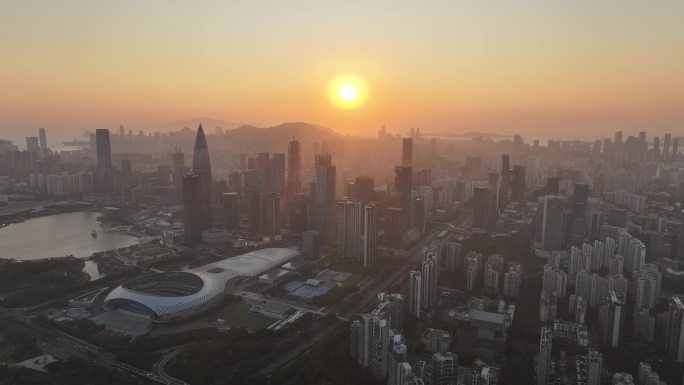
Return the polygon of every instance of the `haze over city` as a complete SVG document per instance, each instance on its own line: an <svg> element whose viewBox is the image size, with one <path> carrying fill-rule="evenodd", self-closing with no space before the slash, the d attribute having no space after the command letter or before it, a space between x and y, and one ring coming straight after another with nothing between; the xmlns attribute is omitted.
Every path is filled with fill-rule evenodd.
<svg viewBox="0 0 684 385"><path fill-rule="evenodd" d="M272 126L285 122L304 121L329 127L342 134L372 136L382 123L398 133L416 125L428 132L469 132L517 133L544 138L557 136L590 137L619 130L647 129L660 134L682 126L684 98L684 32L681 23L684 7L681 1L662 1L652 4L636 1L566 2L523 1L472 2L432 1L425 4L406 1L364 1L324 2L304 0L232 2L120 1L109 3L70 1L6 1L0 13L0 45L3 50L0 79L4 91L0 97L0 132L18 142L28 131L44 126L61 139L82 135L83 131L125 125L134 129L156 130L169 122L203 116L238 124ZM325 95L326 84L336 75L348 71L364 76L369 85L369 97L361 109L339 110Z"/></svg>
<svg viewBox="0 0 684 385"><path fill-rule="evenodd" d="M26 1L7 1L0 6L0 266L0 385L684 385L684 3L680 1L386 1L240 0L222 1Z"/></svg>

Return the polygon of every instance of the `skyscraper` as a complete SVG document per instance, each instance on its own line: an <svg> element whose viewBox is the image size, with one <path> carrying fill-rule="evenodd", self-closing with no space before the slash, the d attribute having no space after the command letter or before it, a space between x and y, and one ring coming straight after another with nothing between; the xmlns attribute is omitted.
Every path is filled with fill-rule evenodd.
<svg viewBox="0 0 684 385"><path fill-rule="evenodd" d="M420 312L422 308L422 277L420 271L411 270L409 273L409 301L408 312L417 318L421 317L420 316Z"/></svg>
<svg viewBox="0 0 684 385"><path fill-rule="evenodd" d="M520 286L522 279L522 265L519 263L512 262L514 263L509 263L509 267L508 271L504 275L504 282L503 295L511 297L517 297L519 294Z"/></svg>
<svg viewBox="0 0 684 385"><path fill-rule="evenodd" d="M610 291L606 303L602 304L599 310L599 317L603 340L603 344L612 347L617 347L620 342L620 335L622 332L622 327L624 316L622 299L618 297L615 291Z"/></svg>
<svg viewBox="0 0 684 385"><path fill-rule="evenodd" d="M447 385L456 384L458 380L458 355L448 352L439 352L434 354L432 358L431 385Z"/></svg>
<svg viewBox="0 0 684 385"><path fill-rule="evenodd" d="M445 271L453 272L462 267L462 254L461 256L462 247L461 243L456 241L449 241L446 246Z"/></svg>
<svg viewBox="0 0 684 385"><path fill-rule="evenodd" d="M199 176L201 185L200 200L202 227L204 229L210 228L213 224L212 185L212 176L210 158L208 146L204 131L200 123L197 131L194 145L193 158L193 174Z"/></svg>
<svg viewBox="0 0 684 385"><path fill-rule="evenodd" d="M674 296L670 298L669 309L669 329L667 335L667 350L669 358L677 362L684 362L684 305L679 297Z"/></svg>
<svg viewBox="0 0 684 385"><path fill-rule="evenodd" d="M341 257L358 258L361 250L360 244L361 236L361 203L348 200L339 200L336 206L336 238L337 256Z"/></svg>
<svg viewBox="0 0 684 385"><path fill-rule="evenodd" d="M363 265L367 267L374 265L377 259L377 233L378 209L374 203L371 203L364 206L363 245Z"/></svg>
<svg viewBox="0 0 684 385"><path fill-rule="evenodd" d="M185 164L185 160L184 153L180 151L175 151L172 155L173 179L175 189L180 193L182 192L183 182L182 183L183 176L186 171Z"/></svg>
<svg viewBox="0 0 684 385"><path fill-rule="evenodd" d="M293 140L288 144L288 194L293 195L302 191L301 159L301 151L300 142L293 138Z"/></svg>
<svg viewBox="0 0 684 385"><path fill-rule="evenodd" d="M670 133L666 133L664 137L663 150L663 152L662 157L663 161L668 162L669 160L670 155L671 135Z"/></svg>
<svg viewBox="0 0 684 385"><path fill-rule="evenodd" d="M526 168L519 165L515 165L512 170L510 180L511 196L511 200L520 202L525 201L526 189Z"/></svg>
<svg viewBox="0 0 684 385"><path fill-rule="evenodd" d="M224 215L224 221L226 228L231 229L235 229L238 224L238 194L235 192L227 192L222 194L223 199Z"/></svg>
<svg viewBox="0 0 684 385"><path fill-rule="evenodd" d="M481 229L487 229L488 225L489 217L490 204L489 195L489 190L484 187L476 187L473 192L473 214L472 218L473 223L473 227Z"/></svg>
<svg viewBox="0 0 684 385"><path fill-rule="evenodd" d="M329 242L334 235L334 224L335 220L334 215L336 176L336 167L332 163L330 153L316 155L315 160L315 184L312 190L314 211L314 228L319 231L322 242Z"/></svg>
<svg viewBox="0 0 684 385"><path fill-rule="evenodd" d="M559 179L554 177L548 177L546 181L546 195L558 195L560 194L560 190Z"/></svg>
<svg viewBox="0 0 684 385"><path fill-rule="evenodd" d="M422 265L422 283L421 292L422 296L421 303L422 308L426 310L431 310L434 305L436 304L439 266L439 255L433 250L426 251Z"/></svg>
<svg viewBox="0 0 684 385"><path fill-rule="evenodd" d="M31 136L32 137L26 137L27 151L36 153L40 153L41 148L40 147L39 143L39 139L40 138Z"/></svg>
<svg viewBox="0 0 684 385"><path fill-rule="evenodd" d="M271 165L273 182L273 192L279 195L283 195L285 192L285 154L281 153L274 153L272 159Z"/></svg>
<svg viewBox="0 0 684 385"><path fill-rule="evenodd" d="M602 385L602 353L599 352L592 348L589 349L586 359L587 364L586 369L586 385Z"/></svg>
<svg viewBox="0 0 684 385"><path fill-rule="evenodd" d="M40 147L44 155L47 154L48 146L47 148L46 129L44 128L39 128L39 135Z"/></svg>
<svg viewBox="0 0 684 385"><path fill-rule="evenodd" d="M184 208L183 212L184 216L184 239L185 243L191 246L197 245L201 242L204 223L204 216L202 202L202 183L200 175L191 174L183 176L183 204Z"/></svg>
<svg viewBox="0 0 684 385"><path fill-rule="evenodd" d="M588 184L584 183L576 183L574 186L574 192L572 200L572 205L570 229L570 245L578 245L582 243L584 239L584 234L586 230L586 215L589 190Z"/></svg>
<svg viewBox="0 0 684 385"><path fill-rule="evenodd" d="M131 187L132 185L132 174L131 163L130 159L122 159L120 163L121 167L121 183L124 188Z"/></svg>
<svg viewBox="0 0 684 385"><path fill-rule="evenodd" d="M549 380L549 376L551 368L552 350L552 334L550 328L542 327L541 332L539 350L536 369L537 385L547 385Z"/></svg>
<svg viewBox="0 0 684 385"><path fill-rule="evenodd" d="M427 219L427 215L424 198L421 196L416 196L413 201L413 205L414 211L413 209L415 219L414 222L416 228L422 233L426 231Z"/></svg>
<svg viewBox="0 0 684 385"><path fill-rule="evenodd" d="M272 191L273 187L273 179L272 166L270 157L270 153L262 152L257 155L257 168L258 188L259 192L264 193Z"/></svg>
<svg viewBox="0 0 684 385"><path fill-rule="evenodd" d="M113 191L114 183L114 178L113 174L111 152L109 130L107 129L96 129L96 156L97 160L96 177L96 189L98 193L108 193Z"/></svg>
<svg viewBox="0 0 684 385"><path fill-rule="evenodd" d="M373 201L374 187L374 178L367 176L360 176L356 178L355 183L356 200L360 201L363 206L368 204Z"/></svg>
<svg viewBox="0 0 684 385"><path fill-rule="evenodd" d="M544 198L541 241L543 250L548 251L557 251L561 250L561 245L563 230L563 225L564 203L563 198L558 196L546 196Z"/></svg>
<svg viewBox="0 0 684 385"><path fill-rule="evenodd" d="M674 137L672 141L672 147L671 160L676 160L678 156L678 149L679 139L678 137Z"/></svg>
<svg viewBox="0 0 684 385"><path fill-rule="evenodd" d="M395 166L395 190L401 194L401 208L405 223L405 227L408 228L411 226L411 187L412 168L409 166Z"/></svg>
<svg viewBox="0 0 684 385"><path fill-rule="evenodd" d="M402 143L402 166L406 166L411 167L413 164L413 139L409 137L410 138L403 138Z"/></svg>

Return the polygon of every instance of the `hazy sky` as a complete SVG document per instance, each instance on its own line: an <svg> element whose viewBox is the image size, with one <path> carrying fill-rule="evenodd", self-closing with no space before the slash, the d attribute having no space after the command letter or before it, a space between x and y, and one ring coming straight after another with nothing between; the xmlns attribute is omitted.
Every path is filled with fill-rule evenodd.
<svg viewBox="0 0 684 385"><path fill-rule="evenodd" d="M622 130L684 133L684 1L547 1L530 1L270 0L173 1L167 0L67 1L3 0L0 9L0 136L17 140L43 126L56 135L100 127L115 128L121 123L134 130L176 120L204 116L233 122L272 125L285 121L306 121L325 125L342 132L374 134L381 123L397 133L415 125L426 131L459 131L482 130L542 136L583 136ZM338 73L351 71L366 77L371 96L363 107L353 110L338 110L326 97L326 82Z"/></svg>

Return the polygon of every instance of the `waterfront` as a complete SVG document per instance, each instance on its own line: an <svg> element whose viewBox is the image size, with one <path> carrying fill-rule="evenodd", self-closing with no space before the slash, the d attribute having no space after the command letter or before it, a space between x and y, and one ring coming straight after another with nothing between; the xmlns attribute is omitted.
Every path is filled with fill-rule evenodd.
<svg viewBox="0 0 684 385"><path fill-rule="evenodd" d="M0 258L10 258L18 260L30 260L71 255L80 258L88 257L94 253L131 246L137 242L137 237L106 231L96 219L102 213L85 211L51 215L43 217L32 218L20 223L14 223L0 229ZM97 237L92 237L91 232L94 228L97 232Z"/></svg>

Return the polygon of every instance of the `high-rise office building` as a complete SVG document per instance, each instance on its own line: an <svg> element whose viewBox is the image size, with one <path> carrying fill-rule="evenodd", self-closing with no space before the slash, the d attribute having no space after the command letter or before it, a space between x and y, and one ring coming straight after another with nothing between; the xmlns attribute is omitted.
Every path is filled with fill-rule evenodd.
<svg viewBox="0 0 684 385"><path fill-rule="evenodd" d="M193 156L193 167L192 165L193 174L198 175L201 181L201 205L203 229L209 228L213 226L213 199L212 191L213 183L210 158L208 146L204 131L200 123L197 131L194 145Z"/></svg>
<svg viewBox="0 0 684 385"><path fill-rule="evenodd" d="M293 195L302 191L301 150L300 142L294 138L288 145L288 194Z"/></svg>
<svg viewBox="0 0 684 385"><path fill-rule="evenodd" d="M130 159L123 159L120 161L121 173L121 185L125 188L132 187L132 172L131 163Z"/></svg>
<svg viewBox="0 0 684 385"><path fill-rule="evenodd" d="M39 143L39 139L40 138L31 136L32 137L26 137L26 139L27 151L38 154L42 151L41 150Z"/></svg>
<svg viewBox="0 0 684 385"><path fill-rule="evenodd" d="M684 305L680 297L674 296L670 298L669 307L669 325L666 344L668 356L671 360L678 362L684 362Z"/></svg>
<svg viewBox="0 0 684 385"><path fill-rule="evenodd" d="M609 274L610 276L617 275L622 275L624 272L624 260L623 256L616 254L609 258Z"/></svg>
<svg viewBox="0 0 684 385"><path fill-rule="evenodd" d="M335 203L336 167L332 165L331 155L325 154L316 155L315 162L315 184L312 190L314 206L314 228L319 231L322 242L326 243L334 237L335 213Z"/></svg>
<svg viewBox="0 0 684 385"><path fill-rule="evenodd" d="M433 355L432 360L431 380L430 385L449 385L456 384L458 380L458 355L448 352L438 352Z"/></svg>
<svg viewBox="0 0 684 385"><path fill-rule="evenodd" d="M403 210L398 207L390 207L386 209L385 222L385 239L388 245L395 248L399 248L402 246L403 236L406 230L405 220Z"/></svg>
<svg viewBox="0 0 684 385"><path fill-rule="evenodd" d="M522 281L522 264L515 262L509 263L508 273L507 271L504 275L504 281L503 296L516 297L519 295L520 285Z"/></svg>
<svg viewBox="0 0 684 385"><path fill-rule="evenodd" d="M584 241L584 237L586 230L587 206L589 191L588 183L576 183L574 186L574 191L572 199L570 228L569 233L570 245L579 245Z"/></svg>
<svg viewBox="0 0 684 385"><path fill-rule="evenodd" d="M421 196L416 196L413 200L413 205L414 211L413 209L415 219L413 221L416 229L422 233L426 232L427 219L427 215L424 198Z"/></svg>
<svg viewBox="0 0 684 385"><path fill-rule="evenodd" d="M224 215L224 222L227 229L236 229L238 225L239 221L238 214L238 194L235 192L227 192L222 194L223 199Z"/></svg>
<svg viewBox="0 0 684 385"><path fill-rule="evenodd" d="M476 187L473 192L473 215L472 217L473 227L481 229L487 229L490 213L489 215L490 207L489 190L484 187Z"/></svg>
<svg viewBox="0 0 684 385"><path fill-rule="evenodd" d="M511 176L510 163L510 158L508 154L502 154L502 161L500 173L501 179L500 184L499 195L498 193L499 199L498 206L501 211L504 208L508 202L510 190L510 180Z"/></svg>
<svg viewBox="0 0 684 385"><path fill-rule="evenodd" d="M526 191L526 167L518 165L514 165L511 174L510 178L511 200L521 202L525 201Z"/></svg>
<svg viewBox="0 0 684 385"><path fill-rule="evenodd" d="M202 181L200 176L195 174L187 174L183 178L184 234L185 243L191 246L199 244L202 239L202 232L204 229L204 220L202 188Z"/></svg>
<svg viewBox="0 0 684 385"><path fill-rule="evenodd" d="M362 215L360 202L356 202L348 200L339 200L336 206L336 244L338 257L359 258L361 250L360 244L361 238L361 224L362 226L361 215Z"/></svg>
<svg viewBox="0 0 684 385"><path fill-rule="evenodd" d="M355 197L364 207L374 200L373 196L374 192L374 178L367 176L360 176L356 178L354 185L355 185Z"/></svg>
<svg viewBox="0 0 684 385"><path fill-rule="evenodd" d="M363 253L363 265L367 267L374 265L377 259L377 233L378 209L374 203L371 203L364 206L363 227L363 239L362 243Z"/></svg>
<svg viewBox="0 0 684 385"><path fill-rule="evenodd" d="M670 133L666 133L664 137L663 149L662 156L663 161L668 162L669 160L670 155L671 135Z"/></svg>
<svg viewBox="0 0 684 385"><path fill-rule="evenodd" d="M613 291L609 291L607 301L600 306L599 311L599 321L601 328L603 343L605 345L613 347L617 347L621 340L620 336L622 332L622 326L624 317L623 300Z"/></svg>
<svg viewBox="0 0 684 385"><path fill-rule="evenodd" d="M281 227L280 196L277 194L272 192L267 194L261 194L262 204L261 202L262 218L261 222L262 228L262 233L268 236L272 241L280 232Z"/></svg>
<svg viewBox="0 0 684 385"><path fill-rule="evenodd" d="M371 372L376 379L383 379L387 376L389 349L389 340L390 328L387 320L378 316L374 316L372 319L369 355Z"/></svg>
<svg viewBox="0 0 684 385"><path fill-rule="evenodd" d="M447 243L446 248L445 261L444 265L446 271L453 272L462 267L462 256L461 254L462 250L462 246L460 242L455 241L451 241Z"/></svg>
<svg viewBox="0 0 684 385"><path fill-rule="evenodd" d="M285 154L281 153L274 153L271 164L272 175L273 181L272 179L273 192L279 195L285 194L285 182Z"/></svg>
<svg viewBox="0 0 684 385"><path fill-rule="evenodd" d="M422 275L420 271L411 270L409 273L409 301L408 312L417 318L419 318L422 307Z"/></svg>
<svg viewBox="0 0 684 385"><path fill-rule="evenodd" d="M320 243L319 242L319 233L316 231L311 230L302 232L302 254L308 259L312 259L314 260L319 258Z"/></svg>
<svg viewBox="0 0 684 385"><path fill-rule="evenodd" d="M96 191L100 193L108 193L113 192L114 186L114 177L112 165L111 151L109 131L108 129L96 129L95 140L96 138L96 156L97 160L96 177Z"/></svg>
<svg viewBox="0 0 684 385"><path fill-rule="evenodd" d="M426 310L431 310L436 303L437 299L437 291L439 267L439 254L433 250L427 250L425 253L422 265L422 285L421 292L422 296L421 303L422 308Z"/></svg>
<svg viewBox="0 0 684 385"><path fill-rule="evenodd" d="M500 174L495 170L490 170L488 177L489 206L490 206L489 213L490 217L489 219L493 224L496 220L500 209L500 202L499 197L501 181L500 180Z"/></svg>
<svg viewBox="0 0 684 385"><path fill-rule="evenodd" d="M480 262L482 257L481 254L470 252L465 256L463 267L463 273L465 278L466 284L465 291L470 294L474 289L476 284L479 271Z"/></svg>
<svg viewBox="0 0 684 385"><path fill-rule="evenodd" d="M587 385L602 385L602 354L594 349L590 348L586 357L586 380L584 383Z"/></svg>
<svg viewBox="0 0 684 385"><path fill-rule="evenodd" d="M175 189L179 192L182 192L182 182L183 176L186 172L185 163L185 157L183 152L179 151L175 151L172 155L173 180Z"/></svg>
<svg viewBox="0 0 684 385"><path fill-rule="evenodd" d="M402 166L406 166L411 167L413 164L413 138L403 138L402 143Z"/></svg>
<svg viewBox="0 0 684 385"><path fill-rule="evenodd" d="M549 377L551 369L552 359L552 333L550 328L542 327L541 332L539 350L537 361L536 376L537 378L536 385L549 385Z"/></svg>
<svg viewBox="0 0 684 385"><path fill-rule="evenodd" d="M562 197L556 196L547 196L543 198L543 211L541 241L542 249L546 251L560 251L561 247L563 227L564 201Z"/></svg>
<svg viewBox="0 0 684 385"><path fill-rule="evenodd" d="M662 274L656 265L650 264L646 264L639 270L634 279L634 289L633 296L635 304L635 308L644 307L651 309L659 302L662 278Z"/></svg>
<svg viewBox="0 0 684 385"><path fill-rule="evenodd" d="M554 177L548 177L546 180L545 195L553 195L555 196L560 195L560 182L558 178Z"/></svg>
<svg viewBox="0 0 684 385"><path fill-rule="evenodd" d="M257 175L258 191L262 193L269 192L273 190L273 176L271 159L269 153L263 152L257 155L257 166L256 164Z"/></svg>
<svg viewBox="0 0 684 385"><path fill-rule="evenodd" d="M40 147L44 155L46 155L48 149L47 145L46 130L45 128L39 128L39 137Z"/></svg>
<svg viewBox="0 0 684 385"><path fill-rule="evenodd" d="M503 255L499 254L494 254L489 256L485 262L484 275L484 286L489 289L495 292L499 292L499 283L503 274L504 264L504 260Z"/></svg>
<svg viewBox="0 0 684 385"><path fill-rule="evenodd" d="M676 160L678 156L678 149L679 139L678 137L674 137L672 141L672 145L671 160Z"/></svg>
<svg viewBox="0 0 684 385"><path fill-rule="evenodd" d="M404 218L405 228L409 228L411 225L411 191L412 187L411 184L412 170L411 166L395 166L395 190L401 194L401 204L402 214Z"/></svg>

